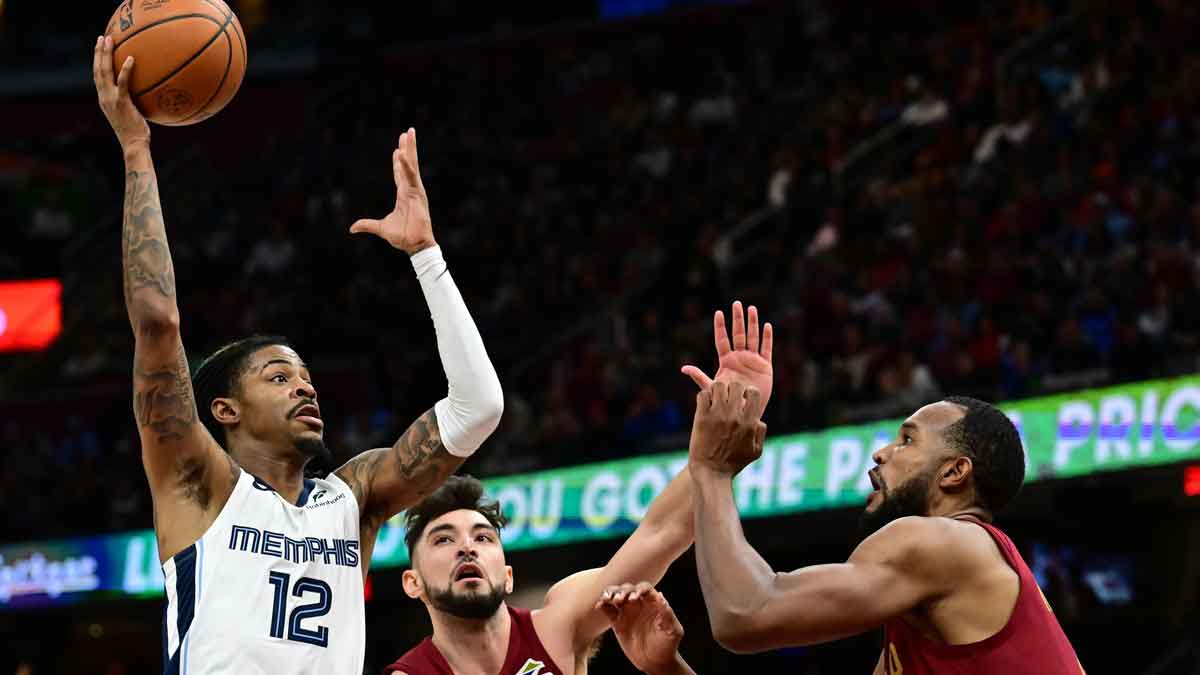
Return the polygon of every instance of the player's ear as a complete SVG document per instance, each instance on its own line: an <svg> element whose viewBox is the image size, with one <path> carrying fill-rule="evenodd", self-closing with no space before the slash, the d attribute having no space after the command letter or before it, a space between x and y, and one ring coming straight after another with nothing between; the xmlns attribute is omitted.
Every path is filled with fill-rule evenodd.
<svg viewBox="0 0 1200 675"><path fill-rule="evenodd" d="M403 572L402 581L404 591L411 599L420 599L423 588L419 577L412 569L408 569Z"/></svg>
<svg viewBox="0 0 1200 675"><path fill-rule="evenodd" d="M228 398L215 398L210 405L210 409L214 418L221 424L234 424L240 421L240 411L235 400Z"/></svg>
<svg viewBox="0 0 1200 675"><path fill-rule="evenodd" d="M960 455L943 464L939 478L939 485L944 489L951 492L960 491L967 487L973 472L973 463L969 457Z"/></svg>
<svg viewBox="0 0 1200 675"><path fill-rule="evenodd" d="M513 569L511 566L505 565L505 589L507 594L511 594L514 590L515 587Z"/></svg>

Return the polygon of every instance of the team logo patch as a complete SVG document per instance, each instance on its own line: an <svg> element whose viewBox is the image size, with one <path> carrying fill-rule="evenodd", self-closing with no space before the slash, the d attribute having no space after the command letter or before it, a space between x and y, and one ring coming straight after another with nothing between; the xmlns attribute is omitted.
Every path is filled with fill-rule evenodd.
<svg viewBox="0 0 1200 675"><path fill-rule="evenodd" d="M553 673L547 672L542 674L542 670L545 666L545 663L532 659L527 659L523 666L514 675L553 675Z"/></svg>

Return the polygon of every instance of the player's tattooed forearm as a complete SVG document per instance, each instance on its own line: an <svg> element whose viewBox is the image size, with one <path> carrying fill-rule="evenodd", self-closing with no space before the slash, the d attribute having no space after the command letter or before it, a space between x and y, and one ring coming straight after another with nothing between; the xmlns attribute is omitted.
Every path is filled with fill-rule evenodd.
<svg viewBox="0 0 1200 675"><path fill-rule="evenodd" d="M127 307L134 292L142 288L150 288L167 298L175 299L176 287L171 257L167 244L156 179L151 171L129 171L127 175L124 205L123 247L124 289Z"/></svg>
<svg viewBox="0 0 1200 675"><path fill-rule="evenodd" d="M365 452L349 462L339 474L351 488L360 504L373 492L374 485L381 474L392 470L402 481L402 494L373 496L373 501L389 505L386 513L364 514L364 521L376 527L393 514L394 504L401 503L411 505L429 494L460 466L463 460L449 453L441 440L434 409L430 409L414 421L391 448Z"/></svg>
<svg viewBox="0 0 1200 675"><path fill-rule="evenodd" d="M134 370L134 413L139 426L154 432L159 442L182 440L188 428L197 421L198 415L191 385L187 361L181 345L172 364L149 368L135 361Z"/></svg>
<svg viewBox="0 0 1200 675"><path fill-rule="evenodd" d="M441 440L434 409L430 409L416 420L391 448L390 457L399 473L407 479L416 491L415 498L419 500L435 489L456 466L461 463L461 459L449 454Z"/></svg>

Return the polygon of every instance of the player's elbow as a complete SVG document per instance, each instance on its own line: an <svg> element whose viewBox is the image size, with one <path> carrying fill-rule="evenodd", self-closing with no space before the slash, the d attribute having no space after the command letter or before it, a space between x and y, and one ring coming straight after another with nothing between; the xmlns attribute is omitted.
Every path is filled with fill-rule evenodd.
<svg viewBox="0 0 1200 675"><path fill-rule="evenodd" d="M712 616L712 632L714 640L726 650L736 654L751 654L762 650L761 641L751 616L735 612L723 612L721 616Z"/></svg>
<svg viewBox="0 0 1200 675"><path fill-rule="evenodd" d="M475 396L462 411L465 426L470 437L478 440L478 444L482 444L498 427L503 415L504 407L503 391L498 380L494 380L480 387Z"/></svg>
<svg viewBox="0 0 1200 675"><path fill-rule="evenodd" d="M476 412L477 426L484 436L490 436L498 427L504 413L504 396L502 388L498 379L494 379L489 386L483 388Z"/></svg>

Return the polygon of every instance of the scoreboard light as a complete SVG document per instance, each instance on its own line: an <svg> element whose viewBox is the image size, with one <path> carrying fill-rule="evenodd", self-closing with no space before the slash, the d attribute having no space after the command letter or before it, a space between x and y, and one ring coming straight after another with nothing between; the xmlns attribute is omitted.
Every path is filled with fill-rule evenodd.
<svg viewBox="0 0 1200 675"><path fill-rule="evenodd" d="M60 335L62 323L61 301L62 285L57 278L25 281L0 282L0 352L39 351L46 349Z"/></svg>
<svg viewBox="0 0 1200 675"><path fill-rule="evenodd" d="M1184 470L1184 491L1186 496L1200 496L1200 465L1187 466Z"/></svg>

